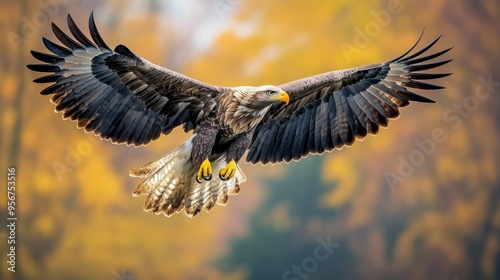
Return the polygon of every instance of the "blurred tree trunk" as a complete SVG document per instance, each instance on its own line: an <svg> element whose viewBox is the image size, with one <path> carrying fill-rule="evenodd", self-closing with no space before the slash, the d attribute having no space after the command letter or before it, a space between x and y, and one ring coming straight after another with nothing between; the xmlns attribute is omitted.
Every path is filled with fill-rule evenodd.
<svg viewBox="0 0 500 280"><path fill-rule="evenodd" d="M23 123L23 105L22 103L25 91L26 77L25 64L24 46L21 44L20 48L17 59L18 59L18 65L14 67L16 67L17 76L19 77L18 82L17 92L13 101L12 105L14 113L14 121L11 132L11 140L8 159L8 164L12 166L16 167L18 162L20 150L21 136L21 130ZM22 11L22 15L26 12Z"/></svg>
<svg viewBox="0 0 500 280"><path fill-rule="evenodd" d="M24 50L23 45L20 45L18 56L14 57L15 63L9 62L9 58L5 57L3 58L4 72L15 72L19 78L18 81L17 91L14 96L14 100L12 101L10 110L14 111L14 119L11 127L5 126L4 128L4 119L1 123L0 131L5 131L10 128L10 133L9 133L1 138L0 143L1 149L5 152L1 154L7 155L6 158L2 158L1 167L2 165L2 172L7 172L6 169L10 167L16 167L16 171L17 169L20 150L22 121L23 117L22 108L22 103L25 87L26 78L24 68L25 61L23 52ZM14 279L23 279L22 273L20 268L21 266L16 265L16 272L14 275ZM0 109L1 113L7 111L7 107L3 101ZM20 14L24 14L26 6L21 4ZM18 34L22 34L22 25L19 25L16 31ZM19 261L19 249L16 253L16 260ZM16 204L19 203L19 197L16 196ZM18 233L20 228L15 228Z"/></svg>
<svg viewBox="0 0 500 280"><path fill-rule="evenodd" d="M14 63L11 63L11 69L15 72L18 79L18 86L16 87L17 91L14 96L14 100L12 102L12 110L14 117L10 135L10 144L8 150L7 165L16 168L16 175L20 172L17 167L18 165L21 143L21 136L23 124L23 99L26 88L25 53L25 43L20 44L17 52L17 56L13 57ZM20 257L19 246L17 246L16 259L18 263L16 266L16 271L14 275L14 279L23 279L22 266L19 262L21 259ZM29 6L27 5L30 3L26 0L17 1L19 8L19 15L24 15L28 14ZM16 32L18 34L23 34L22 24L18 24ZM16 205L18 205L22 199L16 194ZM17 223L16 231L19 233L21 230L19 227L21 223ZM16 234L17 238L19 243L20 234ZM16 213L17 216L20 213Z"/></svg>

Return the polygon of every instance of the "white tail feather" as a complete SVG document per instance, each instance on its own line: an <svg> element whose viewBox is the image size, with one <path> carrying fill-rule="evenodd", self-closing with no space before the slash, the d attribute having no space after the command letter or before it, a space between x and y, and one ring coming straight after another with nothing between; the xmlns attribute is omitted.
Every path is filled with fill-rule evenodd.
<svg viewBox="0 0 500 280"><path fill-rule="evenodd" d="M219 178L218 174L219 170L226 166L227 162L225 158L211 162L214 174L211 180L198 183L195 178L198 168L193 165L190 158L192 147L191 138L182 145L164 156L158 160L134 169L129 172L130 176L135 177L146 178L146 180L136 187L133 193L134 196L146 195L146 200L144 206L145 211L152 211L157 214L162 213L168 217L185 209L186 215L193 217L203 209L208 212L216 205L226 205L228 200L228 195L234 195L240 192L239 184L243 183L246 179L239 166L237 166L237 171L234 178L224 181Z"/></svg>

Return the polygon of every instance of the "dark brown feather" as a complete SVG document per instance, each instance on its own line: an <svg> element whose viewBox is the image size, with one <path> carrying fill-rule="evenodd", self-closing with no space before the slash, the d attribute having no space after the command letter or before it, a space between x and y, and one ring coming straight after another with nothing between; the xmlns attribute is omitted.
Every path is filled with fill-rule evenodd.
<svg viewBox="0 0 500 280"><path fill-rule="evenodd" d="M439 57L448 52L451 48L421 57L441 38L438 38L419 51L409 55L418 42L406 53L392 61L355 68L325 73L284 84L279 86L290 95L290 102L288 106L281 105L272 107L261 122L256 128L247 158L248 162L275 163L300 159L310 153L316 154L354 144L355 139L362 139L368 134L376 134L380 127L387 127L389 119L399 117L399 108L408 105L409 101L428 102L434 101L409 91L413 88L429 90L442 89L443 87L415 80L430 80L444 77L451 74L418 73L422 71L435 68L450 62L448 60L425 64L420 64Z"/></svg>
<svg viewBox="0 0 500 280"><path fill-rule="evenodd" d="M36 64L28 65L29 69L39 72L53 72L53 74L41 77L34 81L38 83L54 83L41 91L41 94L54 94L52 100L56 105L56 110L63 113L64 117L78 122L78 126L116 143L124 143L136 145L143 145L159 137L162 133L167 134L175 127L183 124L186 131L192 129L215 108L214 98L219 92L219 88L208 85L175 72L155 65L136 55L124 46L118 47L119 53L112 51L106 44L97 30L92 12L89 19L89 25L92 42L77 26L68 14L68 27L74 39L66 34L53 23L52 28L55 35L64 46L59 45L44 38L43 43L53 54L48 54L32 51L33 56L46 64Z"/></svg>

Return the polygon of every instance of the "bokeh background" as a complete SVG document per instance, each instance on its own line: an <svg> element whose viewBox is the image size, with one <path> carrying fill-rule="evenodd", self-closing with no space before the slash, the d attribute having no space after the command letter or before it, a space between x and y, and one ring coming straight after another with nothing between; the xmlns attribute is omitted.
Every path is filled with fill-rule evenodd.
<svg viewBox="0 0 500 280"><path fill-rule="evenodd" d="M496 1L457 0L387 1L354 2L345 0L333 1L197 0L165 1L1 0L0 5L0 102L1 185L6 186L7 167L17 167L17 273L7 272L7 232L5 226L0 227L1 279L476 279L500 279L500 152L498 146L500 127L500 50L500 3ZM438 82L445 90L422 93L438 104L414 104L402 110L402 116L377 136L322 156L311 156L299 162L269 167L242 165L248 179L238 196L230 197L228 206L214 208L210 214L203 212L193 220L181 215L167 218L142 211L143 198L132 198L131 191L141 181L127 176L130 169L156 159L190 137L177 130L146 147L115 146L83 132L54 112L48 97L39 95L42 86L30 82L39 75L26 70L25 64L37 62L29 54L29 50L46 51L41 42L41 36L54 39L49 22L56 22L64 31L68 12L86 32L87 18L93 9L102 35L110 46L122 44L149 60L211 84L232 86L243 85L278 84L318 73L388 60L406 51L426 27L422 43L428 43L442 33L443 37L433 50L455 46L445 57L455 60L439 70L455 74ZM5 222L6 210L6 188L2 187L0 212ZM441 134L440 141L430 140L437 129Z"/></svg>

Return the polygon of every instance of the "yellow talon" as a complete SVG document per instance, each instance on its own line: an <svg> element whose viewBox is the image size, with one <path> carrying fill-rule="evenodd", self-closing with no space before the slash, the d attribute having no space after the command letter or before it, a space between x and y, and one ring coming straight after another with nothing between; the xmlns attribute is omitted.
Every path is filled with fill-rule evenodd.
<svg viewBox="0 0 500 280"><path fill-rule="evenodd" d="M236 162L233 160L231 160L226 166L220 170L219 176L221 180L228 180L234 177L236 172Z"/></svg>
<svg viewBox="0 0 500 280"><path fill-rule="evenodd" d="M196 180L197 180L200 184L202 179L207 180L211 180L212 176L212 168L209 160L207 159L205 159L201 165L197 174Z"/></svg>

